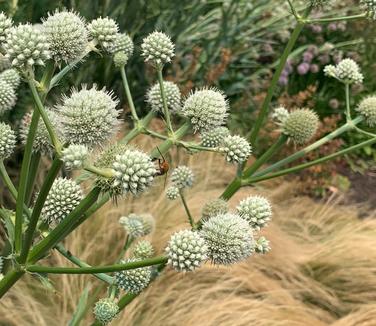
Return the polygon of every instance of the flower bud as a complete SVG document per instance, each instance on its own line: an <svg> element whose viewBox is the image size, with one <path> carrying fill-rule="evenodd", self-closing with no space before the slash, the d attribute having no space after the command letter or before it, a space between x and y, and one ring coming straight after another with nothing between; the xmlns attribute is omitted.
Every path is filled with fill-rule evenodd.
<svg viewBox="0 0 376 326"><path fill-rule="evenodd" d="M142 259L146 259L152 257L154 253L154 249L152 245L149 241L145 240L140 240L135 246L132 252L134 257L137 258Z"/></svg>
<svg viewBox="0 0 376 326"><path fill-rule="evenodd" d="M106 17L104 18L99 18L94 20L88 25L88 29L90 34L106 51L110 51L114 44L117 37L119 28L117 23L111 18Z"/></svg>
<svg viewBox="0 0 376 326"><path fill-rule="evenodd" d="M250 196L245 199L241 201L237 207L237 211L240 216L248 222L252 229L257 231L261 228L267 225L267 222L271 220L272 215L272 211L271 206L268 200L261 196Z"/></svg>
<svg viewBox="0 0 376 326"><path fill-rule="evenodd" d="M166 197L171 200L175 200L176 199L180 196L179 189L179 188L174 185L173 185L168 188L167 187L166 193Z"/></svg>
<svg viewBox="0 0 376 326"><path fill-rule="evenodd" d="M194 175L192 171L189 167L185 166L178 166L178 167L174 169L171 175L171 180L174 186L175 186L179 189L182 189L187 187L191 187L193 184L194 179Z"/></svg>
<svg viewBox="0 0 376 326"><path fill-rule="evenodd" d="M181 94L179 89L177 85L172 82L168 81L163 82L167 105L168 109L174 112L181 110ZM160 89L160 84L156 82L148 91L146 97L146 101L151 107L154 111L163 112L163 101Z"/></svg>
<svg viewBox="0 0 376 326"><path fill-rule="evenodd" d="M119 308L117 304L113 299L109 298L103 298L96 302L96 303L94 307L94 313L96 320L98 320L102 325L106 325L108 324L115 318L119 311Z"/></svg>
<svg viewBox="0 0 376 326"><path fill-rule="evenodd" d="M17 97L16 93L14 88L4 80L0 79L0 116L6 112L12 109L16 103Z"/></svg>
<svg viewBox="0 0 376 326"><path fill-rule="evenodd" d="M9 125L2 122L0 122L0 161L2 161L5 159L9 158L13 153L16 143L16 137L15 133Z"/></svg>
<svg viewBox="0 0 376 326"><path fill-rule="evenodd" d="M164 64L169 63L174 55L174 45L171 40L169 36L161 32L155 31L144 38L141 46L142 50L142 55L144 58L145 62L149 62L153 65L158 68L163 67Z"/></svg>
<svg viewBox="0 0 376 326"><path fill-rule="evenodd" d="M226 154L226 160L231 163L242 163L246 161L251 154L252 149L251 146L246 139L240 136L236 135L230 135L224 138L222 151Z"/></svg>
<svg viewBox="0 0 376 326"><path fill-rule="evenodd" d="M128 235L134 238L141 237L145 236L149 234L153 231L155 226L155 222L153 216L149 214L135 214L133 213L127 216L122 216L119 220L119 222L124 228L127 231Z"/></svg>
<svg viewBox="0 0 376 326"><path fill-rule="evenodd" d="M372 127L376 126L376 96L371 96L364 98L360 103L356 109L356 110L360 115L364 117L365 121L368 126Z"/></svg>
<svg viewBox="0 0 376 326"><path fill-rule="evenodd" d="M230 135L230 132L228 128L222 126L211 130L202 132L201 134L202 146L212 148L218 147L219 146L223 144L224 138Z"/></svg>
<svg viewBox="0 0 376 326"><path fill-rule="evenodd" d="M255 252L257 253L264 254L268 253L271 249L270 247L270 243L265 237L261 237L256 241L255 248Z"/></svg>
<svg viewBox="0 0 376 326"><path fill-rule="evenodd" d="M68 147L63 149L62 154L62 160L64 163L66 168L69 169L81 169L84 165L89 153L87 147L84 145L77 145L73 144L68 146Z"/></svg>

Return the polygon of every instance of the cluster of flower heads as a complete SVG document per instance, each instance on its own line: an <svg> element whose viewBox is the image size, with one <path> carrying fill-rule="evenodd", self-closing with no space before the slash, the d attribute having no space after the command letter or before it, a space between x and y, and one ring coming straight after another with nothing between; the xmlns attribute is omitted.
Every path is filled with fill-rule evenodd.
<svg viewBox="0 0 376 326"><path fill-rule="evenodd" d="M327 65L324 70L325 74L328 76L333 77L344 83L349 84L359 84L363 82L363 74L361 73L359 65L353 60L349 58L347 58L340 61L336 66L332 65Z"/></svg>
<svg viewBox="0 0 376 326"><path fill-rule="evenodd" d="M360 0L360 3L361 5L364 9L367 15L370 19L376 20L376 1L374 0Z"/></svg>

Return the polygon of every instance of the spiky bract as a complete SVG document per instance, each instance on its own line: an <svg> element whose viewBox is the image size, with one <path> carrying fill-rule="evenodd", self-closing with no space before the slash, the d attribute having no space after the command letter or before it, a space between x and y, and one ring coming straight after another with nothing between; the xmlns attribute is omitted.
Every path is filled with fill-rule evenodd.
<svg viewBox="0 0 376 326"><path fill-rule="evenodd" d="M145 236L149 234L154 230L155 222L153 216L149 214L136 214L132 213L127 216L122 216L119 220L119 222L124 228L130 236L134 238L141 237Z"/></svg>

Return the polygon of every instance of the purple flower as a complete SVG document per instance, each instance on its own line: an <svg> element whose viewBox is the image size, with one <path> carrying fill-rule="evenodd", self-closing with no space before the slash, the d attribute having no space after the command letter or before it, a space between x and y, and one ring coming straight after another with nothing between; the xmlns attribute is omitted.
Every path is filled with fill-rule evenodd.
<svg viewBox="0 0 376 326"><path fill-rule="evenodd" d="M315 57L319 52L319 50L317 46L315 45L309 45L307 49L307 51L311 52Z"/></svg>
<svg viewBox="0 0 376 326"><path fill-rule="evenodd" d="M337 28L338 30L344 32L342 31L346 31L346 24L342 22L340 22L337 24Z"/></svg>
<svg viewBox="0 0 376 326"><path fill-rule="evenodd" d="M283 75L281 75L279 79L279 84L282 86L287 86L288 84L288 77Z"/></svg>
<svg viewBox="0 0 376 326"><path fill-rule="evenodd" d="M330 108L334 109L338 109L339 105L339 101L335 98L334 98L330 100L329 103Z"/></svg>
<svg viewBox="0 0 376 326"><path fill-rule="evenodd" d="M297 68L297 71L299 75L303 75L307 74L310 68L310 65L308 63L304 62L300 64L299 64Z"/></svg>
<svg viewBox="0 0 376 326"><path fill-rule="evenodd" d="M328 28L328 30L332 32L337 30L337 24L335 23L330 23L327 28Z"/></svg>
<svg viewBox="0 0 376 326"><path fill-rule="evenodd" d="M313 56L314 57L312 53L308 51L307 51L303 53L303 61L307 63L309 63L313 60Z"/></svg>
<svg viewBox="0 0 376 326"><path fill-rule="evenodd" d="M324 55L320 55L318 58L319 62L323 65L325 65L329 63L330 61L330 56L327 54L322 54Z"/></svg>
<svg viewBox="0 0 376 326"><path fill-rule="evenodd" d="M318 73L320 69L318 65L316 64L312 64L310 67L311 74L312 73Z"/></svg>
<svg viewBox="0 0 376 326"><path fill-rule="evenodd" d="M312 32L318 34L322 32L322 26L320 25L311 25L311 28Z"/></svg>

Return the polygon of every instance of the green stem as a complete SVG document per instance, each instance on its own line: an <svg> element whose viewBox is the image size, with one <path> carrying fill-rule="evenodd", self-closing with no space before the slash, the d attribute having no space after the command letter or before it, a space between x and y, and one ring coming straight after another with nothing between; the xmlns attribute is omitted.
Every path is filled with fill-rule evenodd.
<svg viewBox="0 0 376 326"><path fill-rule="evenodd" d="M120 69L122 80L124 88L128 102L134 122L137 122L139 119L134 104L130 90L124 66L123 65Z"/></svg>
<svg viewBox="0 0 376 326"><path fill-rule="evenodd" d="M350 87L348 83L346 83L345 86L345 90L346 108L346 120L348 123L351 119L350 99Z"/></svg>
<svg viewBox="0 0 376 326"><path fill-rule="evenodd" d="M40 163L41 155L39 152L36 152L32 154L32 158L31 158L29 175L27 184L26 197L25 201L26 205L29 205L32 197L35 184L36 174L37 176L38 168Z"/></svg>
<svg viewBox="0 0 376 326"><path fill-rule="evenodd" d="M189 208L185 199L183 191L180 189L179 188L179 193L185 210L188 217L189 222L192 228L195 229L195 223L193 218L190 212Z"/></svg>
<svg viewBox="0 0 376 326"><path fill-rule="evenodd" d="M229 200L240 188L242 186L241 179L242 178L236 177L227 187L224 191L220 197L225 200Z"/></svg>
<svg viewBox="0 0 376 326"><path fill-rule="evenodd" d="M14 185L9 176L4 165L4 163L1 159L0 162L0 176L3 181L5 185L9 190L13 198L13 199L17 200L17 196L18 196L16 188L15 189Z"/></svg>
<svg viewBox="0 0 376 326"><path fill-rule="evenodd" d="M158 79L160 87L161 97L162 95L163 110L164 116L167 126L168 132L172 135L174 134L173 130L170 117L170 113L168 109L167 100L164 87L162 71L163 68L159 68L158 71Z"/></svg>
<svg viewBox="0 0 376 326"><path fill-rule="evenodd" d="M89 267L76 268L72 267L52 267L36 265L30 265L26 267L27 271L32 272L40 273L61 274L84 274L105 273L109 273L119 271L127 270L156 265L163 264L167 262L168 258L164 256L160 256L139 261L136 261L123 264L117 264L105 266Z"/></svg>
<svg viewBox="0 0 376 326"><path fill-rule="evenodd" d="M113 170L109 168L105 169L98 168L93 165L85 165L84 169L89 172L96 174L100 176L102 176L106 178L110 178L113 177L114 174Z"/></svg>
<svg viewBox="0 0 376 326"><path fill-rule="evenodd" d="M7 291L23 276L24 272L25 271L14 270L12 270L8 272L0 282L0 298L2 298Z"/></svg>
<svg viewBox="0 0 376 326"><path fill-rule="evenodd" d="M125 254L130 247L134 240L134 237L127 235L126 240L122 249L118 257L117 262L118 262L122 259L123 259Z"/></svg>
<svg viewBox="0 0 376 326"><path fill-rule="evenodd" d="M361 13L363 14L359 14L350 16L336 17L326 18L316 19L312 19L306 20L306 23L310 24L313 23L327 23L339 21L347 21L360 19L365 18L367 18L367 14L365 13Z"/></svg>

